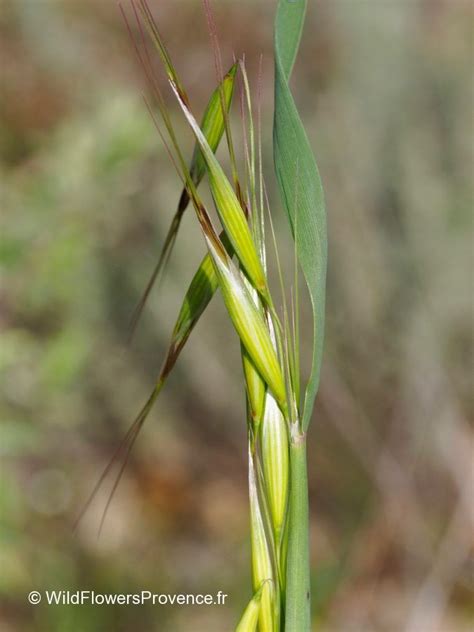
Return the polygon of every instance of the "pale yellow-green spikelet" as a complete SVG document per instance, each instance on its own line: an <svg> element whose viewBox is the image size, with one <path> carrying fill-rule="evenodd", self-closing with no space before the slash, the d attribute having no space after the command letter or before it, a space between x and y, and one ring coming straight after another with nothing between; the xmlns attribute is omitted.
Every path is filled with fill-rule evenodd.
<svg viewBox="0 0 474 632"><path fill-rule="evenodd" d="M266 388L264 382L256 368L246 349L242 345L242 361L247 394L250 414L255 432L257 433L263 417L265 397Z"/></svg>
<svg viewBox="0 0 474 632"><path fill-rule="evenodd" d="M210 187L221 222L238 258L246 272L253 286L260 293L268 300L269 296L266 279L261 262L254 243L249 225L236 194L195 119L189 110L177 86L171 81L171 85L176 95L184 113L195 135L207 167Z"/></svg>
<svg viewBox="0 0 474 632"><path fill-rule="evenodd" d="M258 495L255 467L252 453L249 448L249 489L251 532L252 570L252 577L254 590L262 586L262 591L259 616L259 632L275 632L278 624L278 605L275 592L276 585L270 554L270 549L265 530L263 516Z"/></svg>
<svg viewBox="0 0 474 632"><path fill-rule="evenodd" d="M256 632L258 624L261 602L262 593L264 588L264 583L254 594L247 606L234 632Z"/></svg>
<svg viewBox="0 0 474 632"><path fill-rule="evenodd" d="M263 417L265 396L266 388L265 383L256 368L251 358L243 345L241 345L242 361L250 414L253 424L255 435L257 435L260 424ZM260 302L258 295L244 276L242 274L242 278L258 310Z"/></svg>
<svg viewBox="0 0 474 632"><path fill-rule="evenodd" d="M225 252L218 249L215 243L205 235L207 244L214 263L224 301L233 324L241 341L257 370L273 394L276 400L283 411L287 411L286 396L286 391L282 373L278 359L270 337L270 333L262 315L258 310L235 266Z"/></svg>
<svg viewBox="0 0 474 632"><path fill-rule="evenodd" d="M280 546L284 527L288 501L289 471L289 442L286 422L276 402L271 393L267 392L265 399L265 406L263 418L260 428L260 439L263 469L272 523L276 544Z"/></svg>
<svg viewBox="0 0 474 632"><path fill-rule="evenodd" d="M215 152L224 133L225 121L221 102L223 97L226 110L228 113L233 96L235 80L237 68L237 62L230 69L221 82L212 94L202 118L200 127L212 151ZM190 173L195 182L198 182L203 176L206 170L206 164L203 157L198 143L196 142L190 168Z"/></svg>

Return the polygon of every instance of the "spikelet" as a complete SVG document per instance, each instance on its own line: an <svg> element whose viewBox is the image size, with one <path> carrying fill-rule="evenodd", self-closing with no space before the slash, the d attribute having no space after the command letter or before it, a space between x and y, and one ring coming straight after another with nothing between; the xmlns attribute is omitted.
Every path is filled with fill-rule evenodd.
<svg viewBox="0 0 474 632"><path fill-rule="evenodd" d="M220 287L229 315L238 334L241 342L259 373L270 389L283 412L287 413L286 392L285 385L280 365L270 337L270 333L262 315L258 310L238 271L224 249L219 248L219 245L206 235L206 241L215 266Z"/></svg>
<svg viewBox="0 0 474 632"><path fill-rule="evenodd" d="M193 131L198 142L208 170L209 183L218 213L224 229L242 266L254 288L268 301L269 296L266 278L263 269L247 220L236 194L192 114L186 104L185 100L174 82L170 82L185 116Z"/></svg>
<svg viewBox="0 0 474 632"><path fill-rule="evenodd" d="M279 610L273 566L271 556L271 544L269 540L269 534L265 531L264 517L258 493L254 458L249 448L249 488L251 535L252 565L252 576L254 591L263 585L259 616L259 632L272 632L276 629Z"/></svg>

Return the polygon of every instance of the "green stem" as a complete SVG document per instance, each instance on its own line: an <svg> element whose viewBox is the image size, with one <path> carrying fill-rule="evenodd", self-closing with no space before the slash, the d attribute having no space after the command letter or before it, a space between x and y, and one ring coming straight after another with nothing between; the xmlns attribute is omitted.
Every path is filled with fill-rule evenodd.
<svg viewBox="0 0 474 632"><path fill-rule="evenodd" d="M298 433L292 436L290 447L290 477L288 555L287 560L286 585L285 632L310 632L310 584L309 561L309 519L306 453L306 435Z"/></svg>

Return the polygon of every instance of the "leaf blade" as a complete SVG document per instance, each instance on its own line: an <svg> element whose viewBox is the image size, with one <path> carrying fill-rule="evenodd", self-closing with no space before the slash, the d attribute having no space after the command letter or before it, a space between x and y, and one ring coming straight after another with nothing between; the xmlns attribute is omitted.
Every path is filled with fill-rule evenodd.
<svg viewBox="0 0 474 632"><path fill-rule="evenodd" d="M325 287L327 260L327 240L324 195L317 165L288 84L298 46L305 15L306 1L302 0L290 3L285 0L280 0L275 23L275 105L273 134L274 142L274 164L281 197L296 244L298 258L309 292L313 315L313 344L310 376L306 388L302 419L302 430L306 431L310 421L315 398L319 387L324 331Z"/></svg>
<svg viewBox="0 0 474 632"><path fill-rule="evenodd" d="M279 0L276 15L274 35L275 70L275 104L273 133L274 167L284 208L289 220L296 248L297 257L308 288L313 316L313 340L310 378L307 383L301 420L291 428L289 522L286 577L286 594L285 599L286 613L285 632L309 632L311 626L309 550L309 521L306 452L306 432L310 422L315 398L319 387L324 333L325 289L327 261L327 241L324 196L317 166L288 84L289 79L300 41L306 10L306 0Z"/></svg>

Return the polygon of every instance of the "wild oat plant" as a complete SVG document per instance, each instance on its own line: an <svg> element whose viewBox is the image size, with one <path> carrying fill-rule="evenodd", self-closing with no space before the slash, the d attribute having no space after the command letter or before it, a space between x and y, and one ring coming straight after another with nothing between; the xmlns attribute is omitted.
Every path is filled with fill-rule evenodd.
<svg viewBox="0 0 474 632"><path fill-rule="evenodd" d="M203 1L214 53L218 84L199 124L146 0L132 0L130 17L122 10L135 52L154 95L153 103L145 103L184 185L159 260L131 321L133 331L153 285L161 276L170 257L184 211L192 206L207 251L187 290L171 336L168 351L154 389L98 483L97 489L118 457L123 456L122 468L115 482L109 502L117 486L128 455L139 432L190 335L218 289L241 345L244 389L247 407L249 500L253 594L236 628L237 632L304 632L310 630L310 601L306 451L306 435L319 382L323 337L326 263L326 231L323 195L319 173L288 84L299 43L306 10L306 0L280 0L277 7L274 35L275 89L273 139L274 165L283 208L288 218L295 251L295 273L290 280L283 278L273 232L272 217L262 173L259 103L255 109L244 61L238 59L224 75L213 19L208 0ZM190 162L184 156L153 70L149 39L154 43L172 91L196 139L195 148ZM298 269L304 276L312 309L313 329L311 373L303 389L300 374L300 355ZM240 91L241 140L244 158L243 178L239 173L229 118L235 89ZM279 311L268 281L266 231L269 235L279 274L284 306ZM197 189L205 175L222 229L217 230ZM229 179L214 153L225 135L232 173ZM288 286L293 286L290 298L284 294Z"/></svg>

